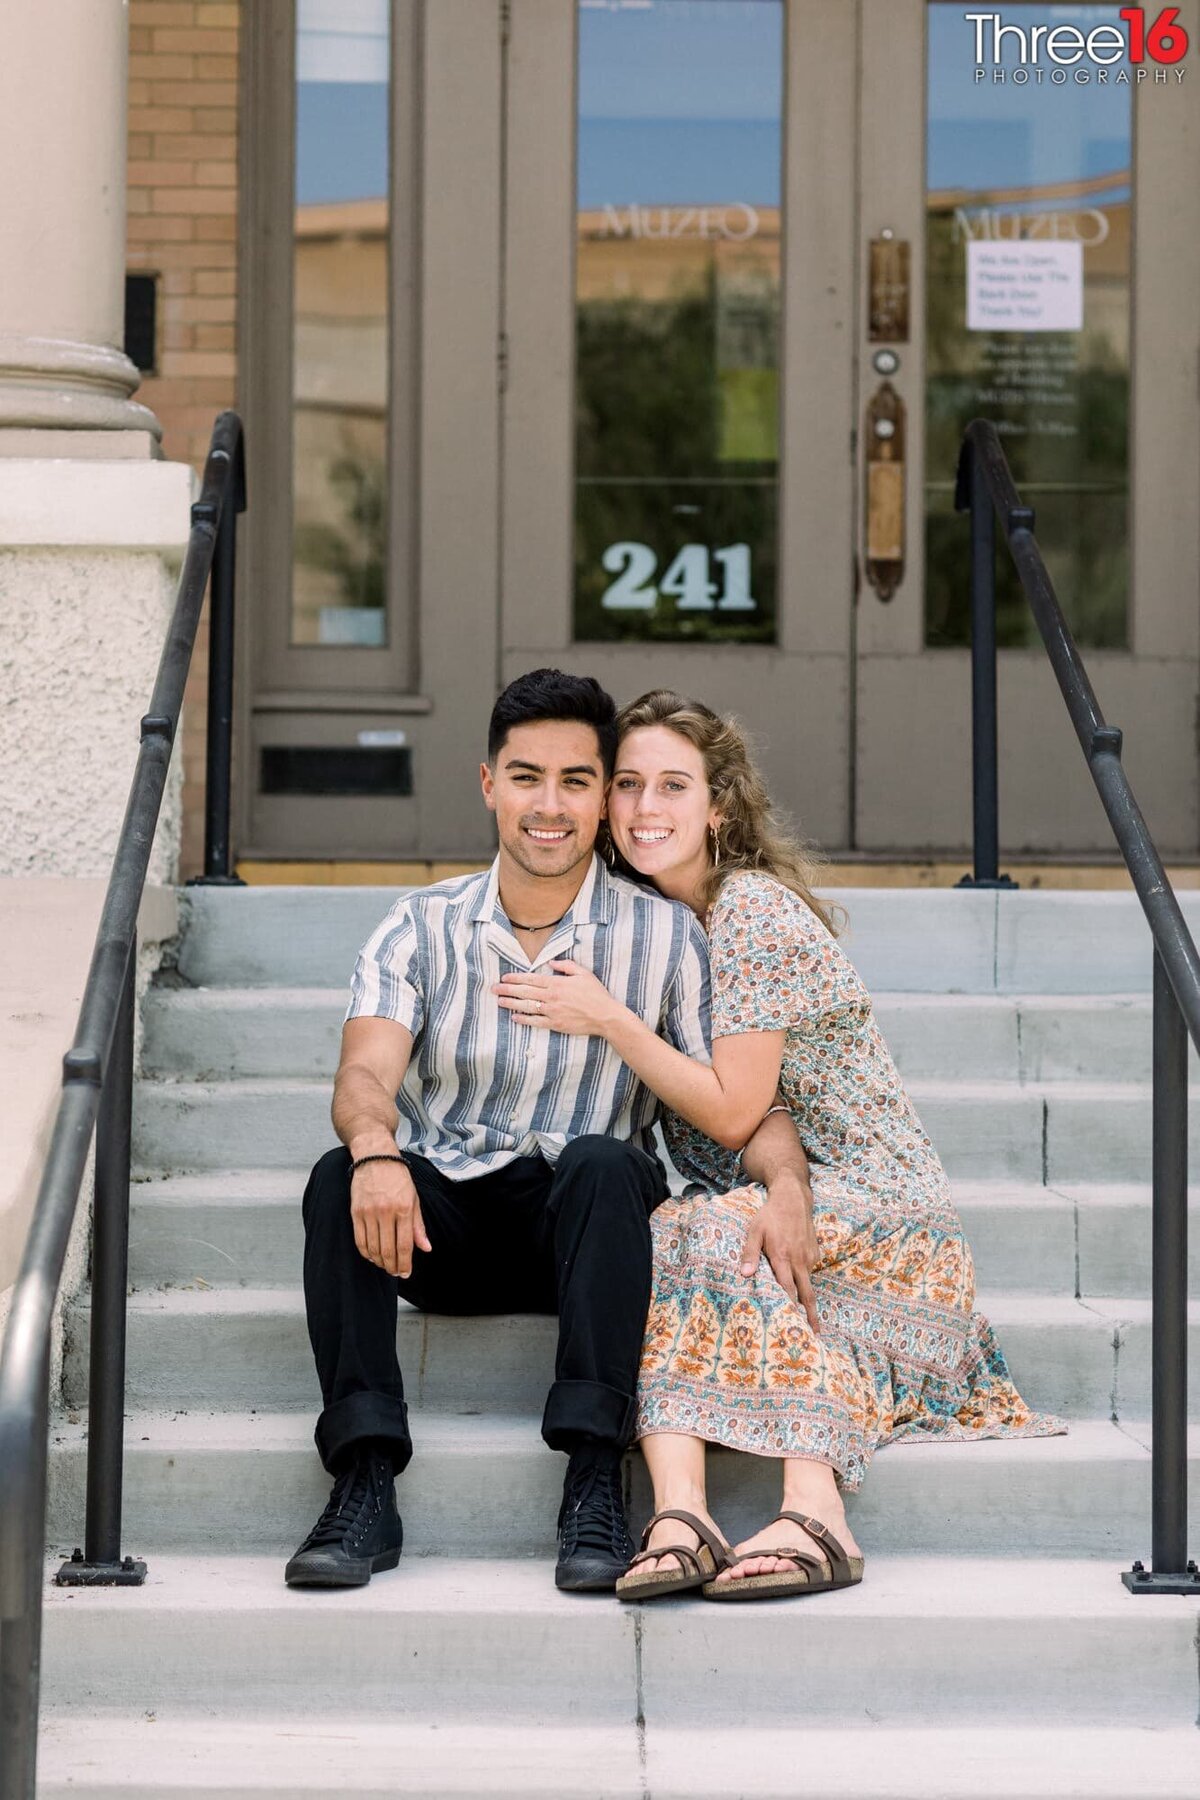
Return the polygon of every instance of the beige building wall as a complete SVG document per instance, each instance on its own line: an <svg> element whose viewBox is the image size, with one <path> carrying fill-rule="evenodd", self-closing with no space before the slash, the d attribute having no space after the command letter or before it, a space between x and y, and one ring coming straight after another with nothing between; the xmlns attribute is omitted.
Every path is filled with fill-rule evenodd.
<svg viewBox="0 0 1200 1800"><path fill-rule="evenodd" d="M236 403L238 92L239 4L214 0L130 0L127 270L159 275L156 374L146 376L137 396L162 422L164 456L202 468L216 413ZM183 737L184 779L181 879L199 871L202 859L208 618L203 619L185 705Z"/></svg>

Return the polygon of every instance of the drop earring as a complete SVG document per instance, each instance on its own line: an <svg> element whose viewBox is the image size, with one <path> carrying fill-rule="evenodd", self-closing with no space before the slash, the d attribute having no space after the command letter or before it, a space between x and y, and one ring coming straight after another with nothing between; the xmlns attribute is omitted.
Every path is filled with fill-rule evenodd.
<svg viewBox="0 0 1200 1800"><path fill-rule="evenodd" d="M713 850L713 864L714 868L719 867L721 856L719 837L716 826L710 826L710 833L712 838Z"/></svg>

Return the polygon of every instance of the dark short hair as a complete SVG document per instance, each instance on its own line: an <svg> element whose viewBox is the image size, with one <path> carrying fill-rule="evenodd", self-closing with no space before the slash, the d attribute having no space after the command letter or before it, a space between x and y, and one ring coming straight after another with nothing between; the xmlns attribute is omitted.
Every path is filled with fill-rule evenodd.
<svg viewBox="0 0 1200 1800"><path fill-rule="evenodd" d="M508 685L497 699L490 718L488 736L488 762L493 765L513 726L548 721L577 722L591 726L595 731L605 778L612 777L617 746L616 703L594 678L569 674L554 668L540 668L521 676Z"/></svg>

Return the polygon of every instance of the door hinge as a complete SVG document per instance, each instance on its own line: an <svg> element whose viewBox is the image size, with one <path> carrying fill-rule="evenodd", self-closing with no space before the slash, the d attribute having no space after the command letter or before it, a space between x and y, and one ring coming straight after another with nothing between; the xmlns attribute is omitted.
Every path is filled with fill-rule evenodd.
<svg viewBox="0 0 1200 1800"><path fill-rule="evenodd" d="M498 388L501 394L506 392L508 382L509 360L509 341L506 333L502 331L498 334L497 353L497 372Z"/></svg>
<svg viewBox="0 0 1200 1800"><path fill-rule="evenodd" d="M500 0L500 37L502 49L508 45L511 33L511 19L512 13L511 0Z"/></svg>

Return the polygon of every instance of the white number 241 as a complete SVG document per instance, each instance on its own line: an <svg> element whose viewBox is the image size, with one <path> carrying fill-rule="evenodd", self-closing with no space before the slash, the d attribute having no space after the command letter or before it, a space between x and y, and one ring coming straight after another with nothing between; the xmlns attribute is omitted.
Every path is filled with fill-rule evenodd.
<svg viewBox="0 0 1200 1800"><path fill-rule="evenodd" d="M716 549L711 554L723 571L722 591L710 579L709 548L699 544L684 545L656 585L652 585L658 559L650 546L638 542L622 541L610 545L602 554L603 569L617 577L602 594L602 607L614 610L651 609L661 593L676 597L678 611L741 611L756 610L757 604L750 591L750 546L743 543Z"/></svg>

